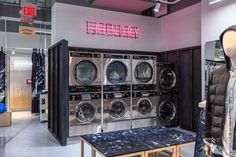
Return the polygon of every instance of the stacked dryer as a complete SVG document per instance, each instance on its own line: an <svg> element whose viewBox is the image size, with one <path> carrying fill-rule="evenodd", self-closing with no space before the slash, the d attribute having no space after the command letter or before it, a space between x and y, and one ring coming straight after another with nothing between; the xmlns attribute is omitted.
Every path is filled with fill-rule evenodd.
<svg viewBox="0 0 236 157"><path fill-rule="evenodd" d="M178 124L178 74L177 66L176 64L164 63L158 63L157 66L157 83L159 95L159 101L157 109L157 115L158 123L163 125L172 126L177 126Z"/></svg>
<svg viewBox="0 0 236 157"><path fill-rule="evenodd" d="M131 81L130 56L125 54L103 54L103 69L104 71L103 82L104 104L103 102L104 119L104 123L117 122L130 120L131 116L130 105L130 92L131 84L130 86Z"/></svg>
<svg viewBox="0 0 236 157"><path fill-rule="evenodd" d="M132 118L134 121L134 127L139 127L140 123L142 123L140 120L151 120L155 122L156 118L157 101L158 101L157 93L156 78L156 63L157 59L156 56L134 55L132 57ZM152 124L146 124L149 125L154 125ZM144 122L144 123L148 123L149 122Z"/></svg>
<svg viewBox="0 0 236 157"><path fill-rule="evenodd" d="M68 53L70 53L69 78L70 113L70 136L87 133L95 133L97 128L100 124L101 120L101 66L102 58L101 54L94 53L88 52L82 52L72 51ZM75 128L79 125L79 129ZM89 127L83 127L89 125Z"/></svg>

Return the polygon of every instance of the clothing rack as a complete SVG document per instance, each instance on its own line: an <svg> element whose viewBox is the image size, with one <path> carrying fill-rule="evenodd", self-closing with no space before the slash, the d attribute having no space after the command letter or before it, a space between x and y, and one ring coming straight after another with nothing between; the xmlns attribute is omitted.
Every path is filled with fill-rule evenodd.
<svg viewBox="0 0 236 157"><path fill-rule="evenodd" d="M48 50L49 49L43 49L35 48L21 47L8 47L4 49L7 51L5 52L10 52L8 51L13 52L15 52L17 50L21 51L19 50L23 51L23 50L27 51L27 53L17 52L17 54L32 54L34 49L36 49L44 51L46 54ZM11 54L14 55L16 54Z"/></svg>
<svg viewBox="0 0 236 157"><path fill-rule="evenodd" d="M6 93L7 89L6 91L7 87L7 84L6 73L7 75L6 68L7 70L6 65L6 54L4 52L3 47L1 47L0 54L0 103L3 103L6 107L7 109L7 91Z"/></svg>
<svg viewBox="0 0 236 157"><path fill-rule="evenodd" d="M32 89L32 111L31 109L32 114L36 114L40 113L40 94L42 94L45 89L46 84L44 83L46 82L45 77L46 76L45 71L45 58L46 56L43 49L33 49L32 54L32 75L31 80L32 78L32 85L31 83Z"/></svg>

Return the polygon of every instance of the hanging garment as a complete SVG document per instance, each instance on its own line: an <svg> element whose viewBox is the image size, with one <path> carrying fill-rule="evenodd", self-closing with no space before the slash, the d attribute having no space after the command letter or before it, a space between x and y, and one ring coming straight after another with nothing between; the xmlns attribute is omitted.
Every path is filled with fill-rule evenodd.
<svg viewBox="0 0 236 157"><path fill-rule="evenodd" d="M45 55L43 50L38 49L34 49L32 56L32 114L39 113L39 96L45 89Z"/></svg>
<svg viewBox="0 0 236 157"><path fill-rule="evenodd" d="M206 157L205 146L205 144L203 140L205 136L205 130L204 132L205 126L205 109L201 109L199 118L198 123L197 133L196 137L196 141L195 148L194 157Z"/></svg>
<svg viewBox="0 0 236 157"><path fill-rule="evenodd" d="M42 51L39 55L38 58L39 56L39 62L38 77L38 82L37 86L38 84L37 89L38 93L42 93L43 91L44 89L45 91L45 55L43 51L42 49Z"/></svg>
<svg viewBox="0 0 236 157"><path fill-rule="evenodd" d="M6 101L6 93L5 95L6 91L5 93L6 89L6 81L5 83L6 79L6 75L5 71L6 67L5 62L5 52L4 54L3 49L1 46L0 57L0 103L4 104L4 105L6 104L5 99Z"/></svg>
<svg viewBox="0 0 236 157"><path fill-rule="evenodd" d="M39 113L39 106L37 98L37 78L38 64L37 49L33 49L32 58L32 73L31 77L32 81L31 87L32 85L32 102L31 113L34 114Z"/></svg>

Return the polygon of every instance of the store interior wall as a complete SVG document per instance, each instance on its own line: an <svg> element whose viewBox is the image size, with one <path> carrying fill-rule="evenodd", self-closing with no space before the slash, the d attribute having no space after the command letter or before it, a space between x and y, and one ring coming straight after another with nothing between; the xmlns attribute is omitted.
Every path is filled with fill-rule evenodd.
<svg viewBox="0 0 236 157"><path fill-rule="evenodd" d="M222 1L213 5L209 5L207 0L202 0L201 3L201 18L202 20L201 25L202 23L201 29L202 37L201 41L202 45L202 96L204 99L205 95L205 52L205 43L211 41L219 40L219 37L222 32L227 28L232 25L236 25L236 17L235 19L236 11L236 1L234 0L228 0Z"/></svg>
<svg viewBox="0 0 236 157"><path fill-rule="evenodd" d="M25 37L20 35L20 34L12 32L7 32L6 35L6 48L38 48L42 49L47 48L51 45L51 37L47 35L45 38L45 35L38 35L31 37ZM22 53L32 53L32 51L22 50L16 49L16 54L17 52ZM4 40L4 39L2 40L4 41L0 41L0 44L4 46L5 45ZM4 37L5 36L5 32L0 32L0 35ZM46 43L45 41L46 39Z"/></svg>
<svg viewBox="0 0 236 157"><path fill-rule="evenodd" d="M128 50L149 51L157 52L160 46L159 41L159 22L156 18L118 12L79 6L60 3L55 2L52 8L52 44L56 43L62 39L65 39L69 41L69 46L82 47L94 48L109 49ZM139 27L140 33L140 37L137 39L117 37L112 37L97 35L87 35L86 22L88 21L102 22L107 23L125 25L131 26L135 26Z"/></svg>
<svg viewBox="0 0 236 157"><path fill-rule="evenodd" d="M159 33L160 39L160 48L158 52L168 51L178 49L190 47L197 46L201 45L201 5L202 4L198 3L196 4L191 6L184 9L168 15L156 20L160 20L160 35Z"/></svg>
<svg viewBox="0 0 236 157"><path fill-rule="evenodd" d="M13 70L10 67L11 64L13 64L10 58L16 56L20 57L24 57L26 56L31 59L32 49L32 48L43 49L48 48L51 44L51 35L40 34L36 34L38 35L32 37L28 37L22 36L17 32L10 31L6 29L7 28L7 24L5 29L5 27L4 26L4 30L0 31L0 46L2 46L5 48L5 52L8 54L7 57L7 80L11 80L7 82L7 104L8 108L12 110L24 109L30 109L29 98L29 93L28 93L31 89L31 87L24 82L26 82L26 78L29 79L31 78L31 71L29 70L24 70L25 67L19 67L23 69ZM23 100L21 101L16 101L12 100L17 96L14 96L14 92L16 95L16 91L17 89L19 93L17 95L19 100ZM1 26L5 25L5 20L0 20L0 24ZM23 102L25 94L26 96L27 94L27 102ZM17 77L18 74L20 79L12 79L12 77L18 78ZM15 51L15 54L12 54L13 51ZM14 98L10 99L12 96L12 94ZM15 104L10 104L10 102L14 103ZM23 85L19 87L19 84ZM13 24L11 23L6 23L9 24ZM21 104L18 103L21 102Z"/></svg>
<svg viewBox="0 0 236 157"><path fill-rule="evenodd" d="M58 41L62 39L67 39L69 42L69 46L85 47L98 48L108 48L112 47L116 49L133 50L151 51L160 52L195 46L201 45L201 4L199 3L193 5L184 9L162 17L163 18L155 18L123 13L79 6L60 3L55 3L52 8L52 43L56 43ZM132 23L135 25L140 26L141 34L140 38L135 40L129 39L100 36L90 36L86 34L86 20L96 21L127 24L132 25ZM65 18L70 17L72 18Z"/></svg>

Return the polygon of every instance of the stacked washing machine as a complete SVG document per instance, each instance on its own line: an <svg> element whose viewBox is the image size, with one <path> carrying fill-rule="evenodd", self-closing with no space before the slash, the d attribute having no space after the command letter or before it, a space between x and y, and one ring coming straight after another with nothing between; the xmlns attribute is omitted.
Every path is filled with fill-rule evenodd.
<svg viewBox="0 0 236 157"><path fill-rule="evenodd" d="M139 127L151 125L155 125L156 123L156 119L157 103L158 99L157 95L156 74L156 63L157 59L156 56L134 55L132 57L132 113L133 127Z"/></svg>
<svg viewBox="0 0 236 157"><path fill-rule="evenodd" d="M157 110L157 118L158 124L170 126L177 126L178 124L178 74L177 64L165 63L158 63L157 66L157 82L159 97L158 105Z"/></svg>
<svg viewBox="0 0 236 157"><path fill-rule="evenodd" d="M131 55L125 54L103 53L104 54L90 52L70 51L69 72L70 116L70 136L92 133L95 133L103 130L104 132L109 131L139 127L159 124L168 125L178 125L178 92L177 67L173 64L157 64L157 60L156 56L144 55Z"/></svg>
<svg viewBox="0 0 236 157"><path fill-rule="evenodd" d="M69 70L69 81L70 111L70 116L69 120L70 128L70 136L91 133L96 133L97 128L101 125L101 103L102 87L101 72L102 72L101 68L102 58L101 54L88 52L84 52L70 51Z"/></svg>
<svg viewBox="0 0 236 157"><path fill-rule="evenodd" d="M126 129L130 127L131 113L131 106L130 102L131 94L130 89L131 91L131 59L130 55L124 54L103 54L103 101L103 111L104 119L103 117L104 122L103 129L105 131L109 131L122 129ZM111 123L111 122L115 122L116 123Z"/></svg>

